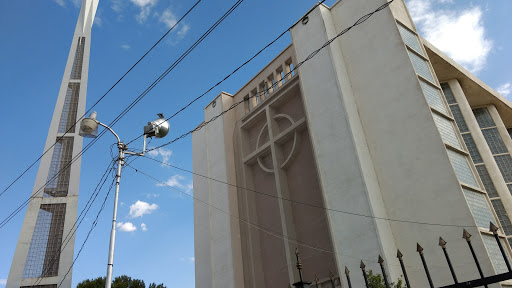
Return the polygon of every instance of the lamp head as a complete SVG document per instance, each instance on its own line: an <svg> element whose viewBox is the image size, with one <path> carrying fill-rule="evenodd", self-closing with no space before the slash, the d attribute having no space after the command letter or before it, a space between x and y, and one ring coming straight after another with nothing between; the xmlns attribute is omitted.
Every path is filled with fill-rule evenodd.
<svg viewBox="0 0 512 288"><path fill-rule="evenodd" d="M97 137L97 133L98 123L96 119L97 115L96 111L93 111L88 118L84 118L81 122L79 131L79 135L83 137L91 138L95 138Z"/></svg>
<svg viewBox="0 0 512 288"><path fill-rule="evenodd" d="M153 121L147 123L149 124L144 127L144 134L150 137L162 138L166 136L169 133L170 125L166 119L164 118L163 114L160 113L158 114L159 118Z"/></svg>

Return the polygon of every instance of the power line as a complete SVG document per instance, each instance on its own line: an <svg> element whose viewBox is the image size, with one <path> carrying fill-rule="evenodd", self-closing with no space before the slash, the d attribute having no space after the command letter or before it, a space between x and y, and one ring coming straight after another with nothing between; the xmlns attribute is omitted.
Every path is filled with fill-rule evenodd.
<svg viewBox="0 0 512 288"><path fill-rule="evenodd" d="M292 203L303 205L324 210L329 211L361 217L394 222L398 222L411 224L426 225L436 226L451 227L461 227L459 228L475 227L475 224L469 225L464 225L446 224L436 223L422 222L406 220L394 219L374 216L331 208L326 207L304 202L281 197L252 189L234 184L230 183L207 176L170 164L147 156L143 156L143 157L162 164L203 178L227 185L233 187L263 195L269 197L278 199Z"/></svg>
<svg viewBox="0 0 512 288"><path fill-rule="evenodd" d="M170 120L186 109L198 100L200 99L210 92L215 88L224 82L258 56L269 47L271 46L286 34L297 22L285 30L270 42L242 64L235 69L221 80L197 97L166 119L166 122ZM316 4L306 13L304 17L306 17L313 10L318 6L325 2L327 0L322 0ZM141 134L136 138L128 142L127 145L140 138L145 134Z"/></svg>
<svg viewBox="0 0 512 288"><path fill-rule="evenodd" d="M82 210L73 225L68 232L66 236L61 243L64 243L59 251L53 258L45 271L37 279L33 285L38 285L42 280L49 272L52 268L55 262L59 261L61 253L62 253L73 237L87 215L90 209L94 203L101 190L108 179L108 174L114 169L112 165L115 161L113 160L109 162L105 171L93 192Z"/></svg>
<svg viewBox="0 0 512 288"><path fill-rule="evenodd" d="M124 73L120 79L116 81L114 85L109 88L106 93L97 100L77 121L66 131L60 136L58 137L57 141L53 144L27 168L13 181L0 193L0 197L13 185L23 176L47 153L55 146L57 142L76 126L84 117L86 115L101 101L105 98L114 87L124 79L126 75L132 71L159 43L190 13L202 0L198 0L181 18L177 20L177 21L154 45L138 60L131 67L128 71Z"/></svg>
<svg viewBox="0 0 512 288"><path fill-rule="evenodd" d="M110 185L109 189L99 210L97 214L95 219L91 225L91 227L76 256L73 261L68 270L62 279L57 288L61 288L60 287L73 267L84 247L89 238L90 235L98 223L99 217L104 208L105 208L106 202L111 191L114 183L115 183L115 179L114 178Z"/></svg>
<svg viewBox="0 0 512 288"><path fill-rule="evenodd" d="M194 129L187 132L177 137L171 141L161 145L153 148L146 151L147 152L158 149L171 144L201 129L244 102L249 100L252 98L261 96L268 92L271 89L275 89L275 88L279 82L284 82L289 76L294 75L295 71L296 70L305 63L314 57L323 49L331 44L335 40L339 37L346 33L356 26L362 24L367 20L374 14L384 9L390 5L394 0L392 0L380 6L375 10L359 18L355 23L341 31L341 32L326 42L319 48L308 55L304 60L300 62L295 66L287 73L283 76L281 80L276 81L271 87L265 88L261 91L257 93L231 105L230 107L219 114L213 117L209 120L202 123Z"/></svg>
<svg viewBox="0 0 512 288"><path fill-rule="evenodd" d="M221 23L245 0L239 0L226 12L190 47L163 73L142 93L111 122L108 126L112 127L125 115L163 79L184 59ZM50 180L46 183L32 196L27 199L6 218L0 223L0 229L22 210L29 202L33 198L39 193L42 188L55 178L75 161L100 138L103 136L106 130L103 130L100 134L83 149L66 167L62 169Z"/></svg>
<svg viewBox="0 0 512 288"><path fill-rule="evenodd" d="M362 258L333 251L302 242L297 239L284 234L277 233L259 225L251 222L231 213L215 206L188 193L170 185L165 182L158 179L130 165L125 166L132 169L136 172L141 174L151 179L156 182L160 185L168 187L180 193L188 196L194 200L200 202L200 203L217 210L225 214L230 217L237 219L237 220L264 232L273 236L281 239L286 240L296 245L312 249L324 253L335 254L359 260L363 260L369 262L378 263L377 261L368 259L362 259ZM469 262L459 265L455 265L458 267L473 264ZM407 267L413 267L418 268L421 266L404 265ZM448 268L448 266L435 266L441 268ZM401 265L388 263L388 265L397 266Z"/></svg>

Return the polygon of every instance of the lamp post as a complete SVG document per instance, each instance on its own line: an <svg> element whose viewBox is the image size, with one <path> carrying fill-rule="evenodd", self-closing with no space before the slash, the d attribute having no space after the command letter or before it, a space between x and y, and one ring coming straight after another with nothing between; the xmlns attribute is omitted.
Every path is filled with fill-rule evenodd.
<svg viewBox="0 0 512 288"><path fill-rule="evenodd" d="M169 124L164 117L163 114L157 114L159 118L148 123L144 128L143 148L142 153L138 153L127 151L127 145L122 142L117 134L108 126L96 120L97 114L94 110L89 117L82 120L80 127L79 135L83 137L93 138L97 137L97 133L98 125L102 126L111 132L117 138L117 145L119 153L117 161L116 185L115 190L113 214L112 225L110 237L109 251L107 269L105 288L111 288L114 252L116 232L116 222L119 190L121 177L122 166L124 165L125 154L140 156L144 156L146 151L146 141L147 137L152 137L161 138L166 136L169 131Z"/></svg>

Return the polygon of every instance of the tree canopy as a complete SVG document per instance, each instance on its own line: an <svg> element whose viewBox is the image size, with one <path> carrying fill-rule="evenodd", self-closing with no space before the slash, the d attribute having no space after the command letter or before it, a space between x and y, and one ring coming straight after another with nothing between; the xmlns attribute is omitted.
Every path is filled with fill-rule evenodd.
<svg viewBox="0 0 512 288"><path fill-rule="evenodd" d="M124 275L115 278L112 284L112 288L146 288L145 281L138 279L132 279L131 277ZM76 288L105 288L105 277L99 277L94 279L87 279L82 281L78 284ZM148 288L167 288L163 283L159 284L154 283L150 283Z"/></svg>

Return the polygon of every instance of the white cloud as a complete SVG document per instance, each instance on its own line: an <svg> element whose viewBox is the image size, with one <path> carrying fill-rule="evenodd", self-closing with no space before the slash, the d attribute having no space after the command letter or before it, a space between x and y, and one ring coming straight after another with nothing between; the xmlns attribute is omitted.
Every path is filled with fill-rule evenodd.
<svg viewBox="0 0 512 288"><path fill-rule="evenodd" d="M509 82L506 83L500 86L496 89L497 92L504 96L505 96L509 95L512 91L512 84Z"/></svg>
<svg viewBox="0 0 512 288"><path fill-rule="evenodd" d="M135 17L137 21L141 24L145 22L148 16L150 15L152 7L159 1L157 0L129 0L135 5L140 8L140 13Z"/></svg>
<svg viewBox="0 0 512 288"><path fill-rule="evenodd" d="M165 184L161 183L158 183L157 186L168 186L176 188L185 188L185 186L181 181L185 179L183 176L177 174L173 176L171 176L166 182L165 180Z"/></svg>
<svg viewBox="0 0 512 288"><path fill-rule="evenodd" d="M180 260L182 261L186 261L192 263L196 262L195 261L195 257L181 257Z"/></svg>
<svg viewBox="0 0 512 288"><path fill-rule="evenodd" d="M122 0L112 0L111 3L112 3L111 6L112 10L113 10L117 13L121 13L122 10L124 6Z"/></svg>
<svg viewBox="0 0 512 288"><path fill-rule="evenodd" d="M138 229L130 222L119 222L118 224L117 222L117 227L120 231L127 232L132 232Z"/></svg>
<svg viewBox="0 0 512 288"><path fill-rule="evenodd" d="M451 1L443 0L409 0L407 4L412 17L419 30L420 34L428 41L445 53L454 60L473 73L477 73L486 66L487 61L487 57L493 46L493 42L487 38L486 31L482 19L483 13L481 8L477 6L462 10L449 10L441 8L437 8L440 3L448 3Z"/></svg>
<svg viewBox="0 0 512 288"><path fill-rule="evenodd" d="M132 47L131 46L127 44L123 44L122 46L121 44L121 48L123 48L124 50L128 50Z"/></svg>
<svg viewBox="0 0 512 288"><path fill-rule="evenodd" d="M183 24L181 28L177 33L177 34L181 40L182 39L183 39L190 29L190 26L186 24Z"/></svg>
<svg viewBox="0 0 512 288"><path fill-rule="evenodd" d="M158 208L158 204L150 204L146 202L141 201L137 201L137 202L133 204L130 206L129 215L130 218L134 218L141 217L146 214L150 214Z"/></svg>
<svg viewBox="0 0 512 288"><path fill-rule="evenodd" d="M59 5L59 6L64 7L65 5L65 4L64 0L55 0L53 1Z"/></svg>
<svg viewBox="0 0 512 288"><path fill-rule="evenodd" d="M159 18L159 20L160 22L165 24L169 29L174 26L177 22L177 20L175 16L170 9L166 9L161 15Z"/></svg>
<svg viewBox="0 0 512 288"><path fill-rule="evenodd" d="M168 161L172 155L173 152L170 150L164 148L160 148L158 149L149 151L148 154L148 155L153 157L160 156L162 157L162 162L167 163L168 163ZM169 167L166 165L162 164L162 166L166 166Z"/></svg>
<svg viewBox="0 0 512 288"><path fill-rule="evenodd" d="M145 223L141 223L141 227L142 231L147 231L148 229Z"/></svg>

